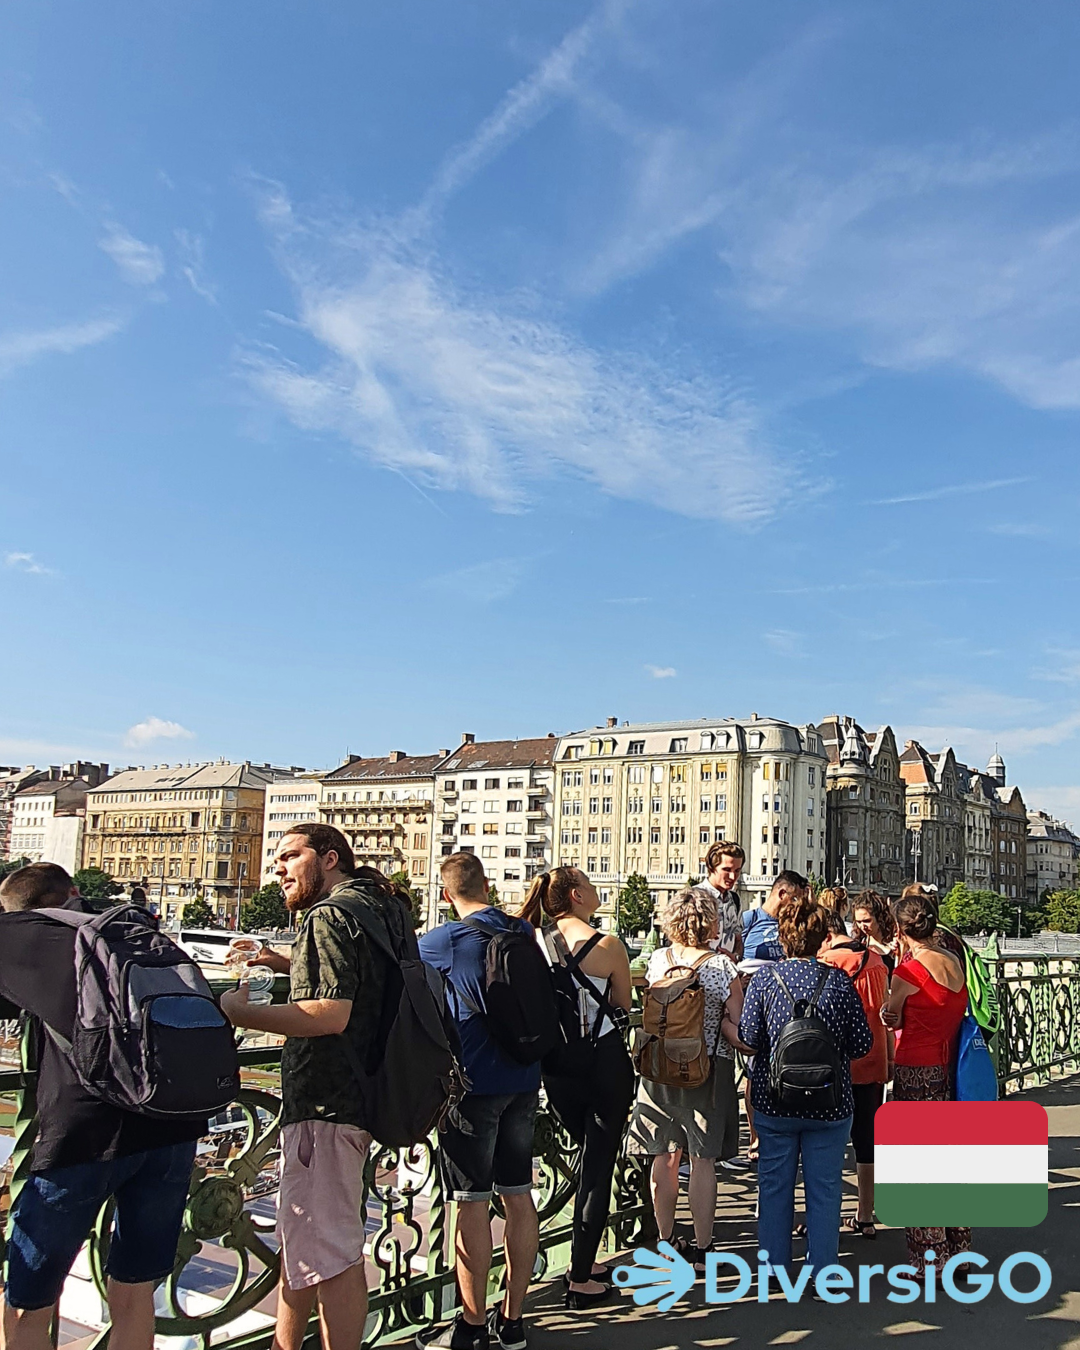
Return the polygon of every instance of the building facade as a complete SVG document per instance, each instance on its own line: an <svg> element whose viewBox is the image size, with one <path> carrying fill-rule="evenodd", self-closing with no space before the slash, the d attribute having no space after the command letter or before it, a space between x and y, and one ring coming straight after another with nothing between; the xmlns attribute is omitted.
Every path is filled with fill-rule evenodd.
<svg viewBox="0 0 1080 1350"><path fill-rule="evenodd" d="M555 736L517 741L476 742L473 734L466 733L457 749L448 756L436 772L438 831L433 837L432 867L433 891L429 922L437 922L442 915L437 869L439 859L460 850L476 854L483 860L488 879L496 885L500 904L511 912L520 906L531 879L552 866L554 823L553 760L557 744Z"/></svg>
<svg viewBox="0 0 1080 1350"><path fill-rule="evenodd" d="M817 727L828 759L825 882L854 890L871 888L889 896L898 896L904 881L904 784L899 772L899 755L892 729L886 725L868 734L852 718L833 715Z"/></svg>
<svg viewBox="0 0 1080 1350"><path fill-rule="evenodd" d="M432 834L434 827L434 795L436 771L449 752L443 749L432 755L412 756L403 751L392 751L388 756L371 758L350 755L340 767L322 776L319 818L341 830L350 841L358 863L374 867L388 875L404 870L413 886L425 894L430 904Z"/></svg>
<svg viewBox="0 0 1080 1350"><path fill-rule="evenodd" d="M930 754L916 741L907 741L900 757L900 774L905 786L905 879L935 885L942 894L964 879L963 818L959 779L954 753L948 747L936 754Z"/></svg>
<svg viewBox="0 0 1080 1350"><path fill-rule="evenodd" d="M55 862L71 874L81 867L87 796L92 787L108 778L108 766L79 763L49 770L40 780L19 790L12 799L11 848L13 858L26 858L29 862ZM85 771L86 777L75 773L80 769Z"/></svg>
<svg viewBox="0 0 1080 1350"><path fill-rule="evenodd" d="M613 923L616 892L632 873L644 874L657 901L703 876L709 844L725 839L741 843L748 857L742 885L744 899L758 904L783 868L821 875L826 861L826 756L816 726L800 727L754 714L748 719L720 719L621 725L612 717L606 725L559 738L555 760L555 857L558 863L582 868L601 892L601 922Z"/></svg>
<svg viewBox="0 0 1080 1350"><path fill-rule="evenodd" d="M314 822L320 819L319 807L321 800L322 786L318 774L299 774L293 779L287 779L267 785L265 800L262 851L262 885L275 880L275 861L279 842L291 827L302 822Z"/></svg>
<svg viewBox="0 0 1080 1350"><path fill-rule="evenodd" d="M1080 855L1080 838L1064 823L1043 812L1031 810L1028 814L1028 826L1026 860L1027 875L1026 896L1031 905L1039 904L1048 891L1076 890L1078 877L1078 859Z"/></svg>
<svg viewBox="0 0 1080 1350"><path fill-rule="evenodd" d="M958 763L957 768L961 793L964 824L964 879L969 888L980 890L993 889L993 838L992 819L997 786L987 775Z"/></svg>
<svg viewBox="0 0 1080 1350"><path fill-rule="evenodd" d="M0 766L0 861L8 861L21 855L11 852L11 838L15 796L20 790L44 779L47 775L46 771L38 769L34 766Z"/></svg>
<svg viewBox="0 0 1080 1350"><path fill-rule="evenodd" d="M295 772L261 764L220 762L125 770L87 794L83 865L99 867L123 883L143 885L167 921L177 917L186 901L201 895L212 906L219 921L231 926L236 922L239 906L259 885L266 786Z"/></svg>

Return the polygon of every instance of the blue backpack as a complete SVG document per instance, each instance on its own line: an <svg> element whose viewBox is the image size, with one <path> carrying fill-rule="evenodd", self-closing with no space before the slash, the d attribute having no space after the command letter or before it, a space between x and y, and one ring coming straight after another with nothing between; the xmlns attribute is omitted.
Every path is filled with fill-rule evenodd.
<svg viewBox="0 0 1080 1350"><path fill-rule="evenodd" d="M984 1102L997 1101L999 1096L998 1085L994 1065L984 1039L981 1026L970 1010L965 1015L959 1030L955 1072L955 1100L960 1101L973 1101Z"/></svg>

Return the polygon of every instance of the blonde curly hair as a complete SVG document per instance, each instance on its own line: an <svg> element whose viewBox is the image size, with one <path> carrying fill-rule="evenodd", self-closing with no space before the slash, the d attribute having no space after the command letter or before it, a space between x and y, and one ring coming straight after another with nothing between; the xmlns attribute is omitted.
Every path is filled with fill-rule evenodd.
<svg viewBox="0 0 1080 1350"><path fill-rule="evenodd" d="M704 948L711 937L718 920L718 911L715 899L702 889L685 888L669 898L664 908L661 923L662 930L669 941L689 947Z"/></svg>

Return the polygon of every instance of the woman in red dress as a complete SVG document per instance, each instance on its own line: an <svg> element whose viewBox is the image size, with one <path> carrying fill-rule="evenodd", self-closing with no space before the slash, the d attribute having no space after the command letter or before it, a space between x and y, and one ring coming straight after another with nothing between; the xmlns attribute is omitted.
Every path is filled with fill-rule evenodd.
<svg viewBox="0 0 1080 1350"><path fill-rule="evenodd" d="M881 1020L885 1025L899 1030L893 1082L893 1100L942 1101L953 1099L951 1070L959 1028L967 1008L966 980L962 961L938 940L936 906L925 896L902 897L894 910L904 958L895 969ZM907 1235L909 1262L922 1275L926 1249L934 1250L939 1270L947 1258L971 1248L970 1228L908 1228Z"/></svg>

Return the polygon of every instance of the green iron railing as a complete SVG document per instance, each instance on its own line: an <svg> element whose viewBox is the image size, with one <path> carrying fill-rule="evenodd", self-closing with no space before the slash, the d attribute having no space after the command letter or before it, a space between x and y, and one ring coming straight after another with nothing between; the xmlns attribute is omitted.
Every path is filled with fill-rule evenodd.
<svg viewBox="0 0 1080 1350"><path fill-rule="evenodd" d="M240 1050L246 1079L227 1128L213 1136L195 1171L175 1267L161 1288L158 1333L189 1338L209 1350L212 1335L252 1310L272 1292L278 1280L278 1257L272 1242L273 1216L258 1213L258 1198L271 1189L278 1156L280 1098L274 1091L279 1050L256 1048ZM364 1344L375 1346L448 1314L456 1299L452 1253L453 1205L442 1193L433 1140L405 1151L374 1146L367 1163L365 1200L369 1223L370 1316ZM1080 1065L1080 959L1048 955L990 959L1004 1020L991 1045L1002 1093L1020 1091ZM534 1148L541 1241L537 1278L558 1274L568 1263L577 1150L549 1113L540 1111ZM644 1161L623 1154L616 1171L608 1249L619 1250L654 1233ZM0 1072L0 1091L16 1097L15 1144L8 1185L13 1199L27 1173L34 1128L34 1068L28 1063L22 1071ZM210 1243L235 1262L230 1285L216 1296L211 1307L193 1311L187 1304L185 1274ZM87 1247L93 1284L102 1296L111 1211L104 1209ZM214 1343L235 1350L268 1350L273 1330L267 1326ZM493 1296L505 1262L498 1248L492 1263L491 1290Z"/></svg>

